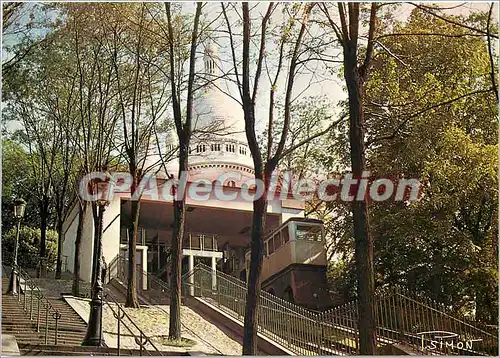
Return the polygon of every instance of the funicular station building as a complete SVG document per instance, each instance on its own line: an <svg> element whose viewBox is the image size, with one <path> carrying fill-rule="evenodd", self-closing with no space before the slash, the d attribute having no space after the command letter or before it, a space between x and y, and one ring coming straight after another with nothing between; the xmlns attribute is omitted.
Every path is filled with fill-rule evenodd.
<svg viewBox="0 0 500 358"><path fill-rule="evenodd" d="M194 103L193 137L190 146L189 169L186 192L197 179L204 179L221 186L225 195L235 197L228 201L221 201L211 192L204 201L196 201L186 195L187 207L183 246L183 273L191 270L198 261L211 266L213 270L219 270L243 280L248 276L253 203L243 197L242 184L254 177L253 162L245 135L243 112L240 105L220 91L215 78L212 85L207 86ZM262 275L262 289L282 298L313 309L321 309L330 306L330 301L326 281L326 256L322 221L304 219L304 202L293 198L291 193L283 197L278 191L275 196L268 199ZM168 279L169 259L172 235L173 211L172 201L144 194L141 200L138 243L136 249L136 262L143 271ZM105 212L103 221L102 250L105 261L109 263L120 255L127 258L128 236L128 224L131 219L131 191L123 191L115 194ZM81 246L81 280L91 281L94 228L91 209L87 211ZM63 254L69 258L68 267L72 271L79 212L76 205L64 224L64 237ZM217 78L220 65L217 49L209 45L205 50L204 62L205 72ZM175 132L166 135L165 145L167 149L176 147ZM178 173L178 162L174 159L166 165L167 173ZM143 290L147 289L147 281L138 276L139 284ZM227 180L219 182L222 174L227 174ZM158 192L163 191L159 183Z"/></svg>

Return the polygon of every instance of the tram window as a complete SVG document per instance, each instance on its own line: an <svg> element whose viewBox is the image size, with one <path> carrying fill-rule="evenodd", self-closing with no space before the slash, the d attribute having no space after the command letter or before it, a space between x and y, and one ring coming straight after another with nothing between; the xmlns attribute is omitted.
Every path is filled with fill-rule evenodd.
<svg viewBox="0 0 500 358"><path fill-rule="evenodd" d="M288 227L286 227L281 230L281 236L283 240L283 243L285 243L289 241L289 236Z"/></svg>
<svg viewBox="0 0 500 358"><path fill-rule="evenodd" d="M296 236L298 240L304 240L321 241L321 228L320 226L298 225L297 224L296 232Z"/></svg>
<svg viewBox="0 0 500 358"><path fill-rule="evenodd" d="M282 245L280 233L276 233L278 234L275 234L273 239L274 243L275 249L276 250Z"/></svg>
<svg viewBox="0 0 500 358"><path fill-rule="evenodd" d="M272 238L271 237L268 241L268 247L269 255L271 255L274 251L274 239Z"/></svg>
<svg viewBox="0 0 500 358"><path fill-rule="evenodd" d="M267 257L269 255L268 250L268 243L266 242L264 242L264 256Z"/></svg>

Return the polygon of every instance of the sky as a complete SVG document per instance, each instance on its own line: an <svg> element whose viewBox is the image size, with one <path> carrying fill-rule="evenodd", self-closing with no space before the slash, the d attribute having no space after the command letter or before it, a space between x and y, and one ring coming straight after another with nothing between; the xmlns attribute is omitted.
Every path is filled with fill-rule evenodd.
<svg viewBox="0 0 500 358"><path fill-rule="evenodd" d="M326 96L332 104L332 114L338 114L339 108L337 105L339 101L346 99L347 95L343 88L343 80L336 74L333 75L326 72L322 65L319 65L318 73L325 79L322 82L311 86L302 96ZM260 95L257 102L257 115L259 130L264 130L267 119L267 115L269 103L269 93L270 85L266 75L263 75L260 84ZM465 15L471 11L484 10L488 9L489 4L485 2L449 2L443 3L439 6L453 8L444 12L451 14L460 14ZM296 79L294 90L295 95L299 94L308 86L311 76L299 75ZM229 47L224 42L224 40L216 40L222 44L221 55L224 70L228 70L230 58ZM397 18L403 20L408 16L414 7L409 4L402 4L395 12ZM209 17L218 12L220 8L220 2L213 2L206 5L205 12ZM182 4L182 12L194 14L194 3L186 2ZM263 2L254 7L252 14L264 13L267 7L267 3ZM282 76L278 82L278 90L283 89L286 83L286 77ZM229 91L236 97L239 97L237 89L234 85L228 84ZM281 22L281 13L275 12L271 20L275 23ZM498 2L494 9L494 18L498 20ZM272 45L268 46L269 51L275 50ZM10 125L9 129L11 130L18 126ZM200 58L198 66L202 65L202 61ZM229 20L233 21L235 15L229 14L234 17ZM334 52L339 49L332 47ZM251 2L251 6L255 5Z"/></svg>

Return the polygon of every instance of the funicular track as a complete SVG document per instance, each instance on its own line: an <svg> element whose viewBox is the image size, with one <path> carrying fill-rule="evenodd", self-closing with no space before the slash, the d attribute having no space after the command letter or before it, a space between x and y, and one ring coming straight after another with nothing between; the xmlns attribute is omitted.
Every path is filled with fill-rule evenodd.
<svg viewBox="0 0 500 358"><path fill-rule="evenodd" d="M498 342L497 333L474 323L452 316L443 306L424 297L413 294L399 287L377 291L376 302L377 336L378 345L382 346L387 344L402 343L425 354L440 355L498 355ZM276 342L298 355L357 355L359 343L357 328L358 311L356 300L321 313L315 313L274 296L266 292L261 292L259 307L259 333ZM193 296L218 308L235 319L243 323L246 295L246 285L243 281L218 271L214 273L211 268L201 263L183 277L183 295ZM447 332L455 335L440 345L441 340L431 333L422 334L422 332Z"/></svg>

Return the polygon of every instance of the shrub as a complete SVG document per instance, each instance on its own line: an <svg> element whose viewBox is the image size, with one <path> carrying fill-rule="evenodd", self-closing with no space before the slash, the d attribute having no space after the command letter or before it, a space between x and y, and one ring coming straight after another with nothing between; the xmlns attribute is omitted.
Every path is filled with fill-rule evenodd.
<svg viewBox="0 0 500 358"><path fill-rule="evenodd" d="M36 228L26 227L21 226L19 238L18 264L24 268L35 268L39 262L39 249L41 233L40 229ZM53 230L47 230L46 241L47 266L49 270L54 270L55 268L57 257L57 232ZM2 240L2 256L3 262L11 264L14 252L16 236L16 228L13 228L3 235Z"/></svg>

